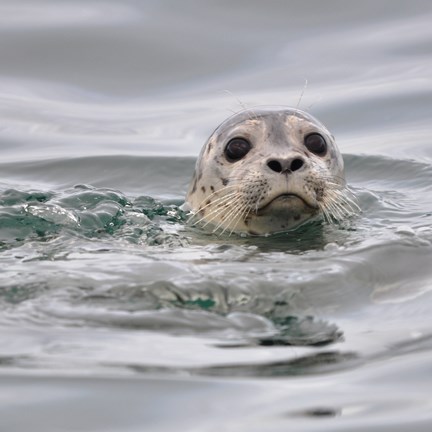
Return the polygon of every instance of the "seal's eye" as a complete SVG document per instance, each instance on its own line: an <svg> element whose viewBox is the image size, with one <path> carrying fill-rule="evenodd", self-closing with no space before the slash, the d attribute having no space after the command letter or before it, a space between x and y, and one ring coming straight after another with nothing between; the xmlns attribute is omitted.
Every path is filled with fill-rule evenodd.
<svg viewBox="0 0 432 432"><path fill-rule="evenodd" d="M251 148L251 144L247 140L243 138L232 138L228 143L225 148L225 153L226 157L229 162L233 162L237 161L241 159L249 152Z"/></svg>
<svg viewBox="0 0 432 432"><path fill-rule="evenodd" d="M327 144L325 140L321 135L316 133L311 133L313 134L310 134L305 137L304 144L309 151L319 156L323 156L326 154L327 150Z"/></svg>

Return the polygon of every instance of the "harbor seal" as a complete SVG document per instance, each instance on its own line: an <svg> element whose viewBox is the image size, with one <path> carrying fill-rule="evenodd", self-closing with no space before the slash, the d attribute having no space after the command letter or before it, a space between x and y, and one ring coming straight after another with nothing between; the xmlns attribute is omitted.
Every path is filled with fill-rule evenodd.
<svg viewBox="0 0 432 432"><path fill-rule="evenodd" d="M263 235L290 230L309 220L320 216L329 221L343 217L354 209L355 205L346 192L343 160L333 137L323 124L307 113L298 109L284 107L243 110L227 119L215 130L201 150L186 198L185 208L191 212L193 222L204 227L210 227L214 232L245 233L253 235Z"/></svg>

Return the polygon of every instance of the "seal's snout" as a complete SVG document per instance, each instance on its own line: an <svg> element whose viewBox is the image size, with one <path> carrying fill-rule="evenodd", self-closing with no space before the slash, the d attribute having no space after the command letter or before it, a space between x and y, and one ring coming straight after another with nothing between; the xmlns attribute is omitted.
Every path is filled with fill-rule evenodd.
<svg viewBox="0 0 432 432"><path fill-rule="evenodd" d="M273 171L277 173L288 173L300 170L302 168L305 166L305 161L302 156L298 155L298 156L287 158L282 158L272 159L267 162L267 166Z"/></svg>

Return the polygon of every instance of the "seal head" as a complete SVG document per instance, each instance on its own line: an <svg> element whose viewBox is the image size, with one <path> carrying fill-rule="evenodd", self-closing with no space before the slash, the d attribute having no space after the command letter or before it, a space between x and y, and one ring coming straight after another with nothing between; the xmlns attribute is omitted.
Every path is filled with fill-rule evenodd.
<svg viewBox="0 0 432 432"><path fill-rule="evenodd" d="M333 137L323 124L307 113L293 108L263 108L244 110L227 119L214 131L203 148L197 161L194 174L186 197L186 207L192 212L195 223L210 227L216 232L234 232L261 235L289 230L319 215L329 218L343 215L348 202L344 191L345 185L343 161Z"/></svg>

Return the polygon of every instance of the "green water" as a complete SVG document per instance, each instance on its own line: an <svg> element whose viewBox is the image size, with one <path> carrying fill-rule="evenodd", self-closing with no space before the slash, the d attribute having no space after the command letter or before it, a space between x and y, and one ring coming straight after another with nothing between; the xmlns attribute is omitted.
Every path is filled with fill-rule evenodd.
<svg viewBox="0 0 432 432"><path fill-rule="evenodd" d="M107 2L37 2L18 5L8 1L0 6L0 155L0 431L169 431L404 430L429 431L432 425L430 364L432 360L432 187L430 22L432 10L428 2L326 2L222 3L127 1L119 5ZM268 237L215 236L191 226L181 208L199 149L219 122L243 105L299 104L325 123L334 134L345 159L347 179L362 212L339 224L309 223L294 231Z"/></svg>

